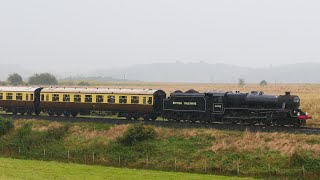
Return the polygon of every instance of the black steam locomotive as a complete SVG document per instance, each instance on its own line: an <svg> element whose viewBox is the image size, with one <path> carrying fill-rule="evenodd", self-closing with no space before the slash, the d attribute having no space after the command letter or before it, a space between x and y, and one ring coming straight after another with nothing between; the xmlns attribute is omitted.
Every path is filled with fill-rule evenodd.
<svg viewBox="0 0 320 180"><path fill-rule="evenodd" d="M300 98L295 95L290 95L290 91L280 96L265 94L260 91L252 91L248 93L240 93L239 91L231 92L211 91L202 93L192 90L185 92L177 91L171 94L169 98L163 101L163 109L162 116L171 121L189 121L193 122L199 120L203 122L222 122L254 124L262 124L267 126L274 125L290 125L298 127L306 125L306 120L311 118L310 116L299 109L300 103Z"/></svg>

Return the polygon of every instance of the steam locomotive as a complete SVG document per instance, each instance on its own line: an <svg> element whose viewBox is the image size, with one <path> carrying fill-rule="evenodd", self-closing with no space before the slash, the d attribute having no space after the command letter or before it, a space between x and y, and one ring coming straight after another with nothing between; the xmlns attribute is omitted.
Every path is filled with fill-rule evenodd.
<svg viewBox="0 0 320 180"><path fill-rule="evenodd" d="M306 125L306 120L312 118L308 114L299 109L300 103L300 98L287 92L283 95L278 96L267 94L261 91L252 91L248 93L241 93L238 91L233 92L213 91L202 93L192 90L185 92L177 91L173 93L166 99L164 99L162 116L171 121L180 121L185 120L194 122L199 120L205 122L218 122L241 123L241 124L245 123L254 125L257 124L262 124L267 126L274 125L281 125L279 126L289 125L298 127Z"/></svg>
<svg viewBox="0 0 320 180"><path fill-rule="evenodd" d="M227 91L211 91L200 93L194 90L190 90L185 92L180 91L176 91L167 98L165 92L158 89L154 90L150 89L138 89L86 88L72 88L68 87L64 88L42 87L0 87L0 108L9 113L25 115L25 113L29 115L34 114L46 113L50 116L59 116L63 115L67 117L71 116L75 117L79 114L90 114L96 111L105 111L129 119L133 119L156 120L159 116L168 121L187 122L196 122L196 121L208 123L216 122L240 124L262 124L267 126L274 125L280 126L289 125L298 127L306 125L306 121L312 117L300 109L300 98L287 92L283 95L278 96L274 95L266 94L260 91L252 91L248 93L244 93Z"/></svg>

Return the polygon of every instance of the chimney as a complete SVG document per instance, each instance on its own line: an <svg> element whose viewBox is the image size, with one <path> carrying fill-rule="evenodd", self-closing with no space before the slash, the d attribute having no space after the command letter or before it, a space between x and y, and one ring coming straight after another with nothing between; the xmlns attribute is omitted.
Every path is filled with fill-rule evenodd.
<svg viewBox="0 0 320 180"><path fill-rule="evenodd" d="M290 92L285 92L285 95L290 95Z"/></svg>

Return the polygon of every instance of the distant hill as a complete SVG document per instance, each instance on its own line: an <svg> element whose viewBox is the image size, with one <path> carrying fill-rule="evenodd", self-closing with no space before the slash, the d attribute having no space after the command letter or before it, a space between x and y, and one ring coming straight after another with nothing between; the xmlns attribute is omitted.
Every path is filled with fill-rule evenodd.
<svg viewBox="0 0 320 180"><path fill-rule="evenodd" d="M104 82L127 82L132 81L134 80L122 79L115 78L109 77L104 77L100 76L90 77L78 76L74 76L76 77L69 77L60 79L60 80L65 81L87 81Z"/></svg>
<svg viewBox="0 0 320 180"><path fill-rule="evenodd" d="M115 77L119 78L124 77L129 80L135 80L159 82L191 82L214 83L237 83L239 78L243 78L247 82L256 83L266 79L268 82L287 83L320 83L320 63L307 63L284 65L273 67L272 66L264 68L252 68L236 66L232 65L220 64L194 63L181 63L176 63L143 64L131 66L127 68L112 70L99 70L88 74L100 74L98 75Z"/></svg>
<svg viewBox="0 0 320 180"><path fill-rule="evenodd" d="M55 74L59 79L66 80L76 80L106 82L140 81L155 82L188 82L211 83L237 83L239 78L243 78L247 83L256 83L265 80L271 83L320 83L320 63L305 63L276 66L271 66L263 68L256 68L242 67L233 65L221 64L210 64L202 62L196 63L185 63L177 62L175 63L140 64L131 66L127 68L107 69L99 69L89 72L82 69L72 69L76 72L68 73L61 71L49 72ZM5 80L9 74L16 72L22 75L25 80L34 73L40 73L34 71L31 69L25 69L21 66L13 65L0 65L0 80ZM47 72L44 68L41 72Z"/></svg>

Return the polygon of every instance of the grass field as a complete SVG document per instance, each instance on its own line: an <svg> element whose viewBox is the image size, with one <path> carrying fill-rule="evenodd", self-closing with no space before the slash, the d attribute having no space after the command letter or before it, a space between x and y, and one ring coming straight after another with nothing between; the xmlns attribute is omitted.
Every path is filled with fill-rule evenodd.
<svg viewBox="0 0 320 180"><path fill-rule="evenodd" d="M195 174L175 172L169 172L146 170L141 170L121 168L115 168L98 166L94 166L71 164L52 162L29 160L21 160L4 158L0 158L0 179L78 179L121 179L125 180L134 179L138 180L143 179L177 179L175 180L182 179L180 180L189 179L199 180L212 179L246 179L244 178L230 177L222 176L218 176L199 174Z"/></svg>

